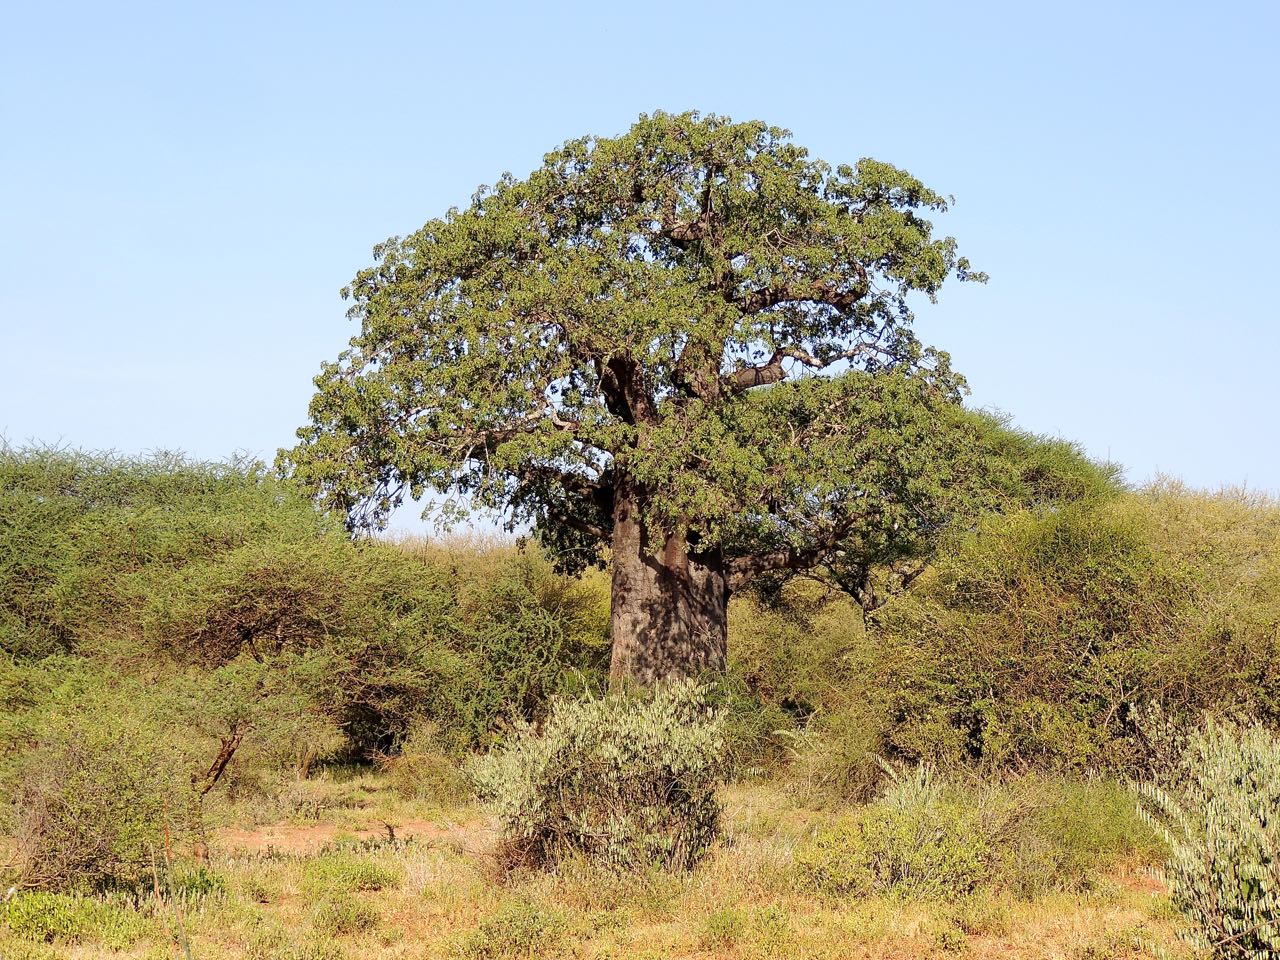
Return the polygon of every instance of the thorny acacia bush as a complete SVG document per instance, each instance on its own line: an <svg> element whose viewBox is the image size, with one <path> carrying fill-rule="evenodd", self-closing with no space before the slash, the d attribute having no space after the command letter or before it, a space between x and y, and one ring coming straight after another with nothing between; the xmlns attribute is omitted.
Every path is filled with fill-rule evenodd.
<svg viewBox="0 0 1280 960"><path fill-rule="evenodd" d="M862 622L861 612L841 595L812 583L792 582L771 596L745 595L735 599L730 642L731 671L740 686L738 702L766 756L791 755L791 768L806 796L826 795L863 802L876 792L882 775L874 756L947 768L1132 771L1146 763L1150 748L1137 721L1141 705L1159 704L1171 718L1195 716L1199 710L1244 710L1272 723L1280 718L1280 507L1266 498L1233 492L1206 495L1165 483L1145 490L1046 509L1019 508L979 519L971 532L955 534L908 588L892 594Z"/></svg>
<svg viewBox="0 0 1280 960"><path fill-rule="evenodd" d="M721 810L715 787L724 774L723 716L707 706L707 689L690 683L660 687L644 696L611 695L598 699L556 701L541 729L522 725L509 740L472 764L471 773L478 796L494 810L502 826L506 848L513 863L548 867L576 855L612 868L625 869L654 865L689 869L707 853L719 835Z"/></svg>
<svg viewBox="0 0 1280 960"><path fill-rule="evenodd" d="M1144 815L1161 830L1171 850L1166 868L1175 904L1191 922L1190 938L1195 946L1230 960L1276 960L1280 952L1280 738L1262 726L1210 720L1187 736L1179 762L1161 781L1148 781L1138 786Z"/></svg>
<svg viewBox="0 0 1280 960"><path fill-rule="evenodd" d="M1275 653L1280 632L1280 508L1264 499L1234 494L1198 495L1166 485L1106 502L1079 505L1044 514L1028 512L989 518L956 545L914 589L880 611L882 650L868 667L868 680L887 689L885 741L896 755L945 762L973 759L992 769L1024 764L1080 770L1100 763L1123 770L1142 759L1135 716L1138 706L1156 702L1172 715L1188 716L1200 710L1247 707L1274 719L1280 698L1280 670Z"/></svg>
<svg viewBox="0 0 1280 960"><path fill-rule="evenodd" d="M22 663L64 653L137 675L193 669L209 674L249 660L289 677L288 684L319 718L345 733L345 750L353 759L393 751L418 718L433 717L454 750L486 745L501 722L513 715L536 720L551 695L600 684L607 655L601 582L560 577L536 551L495 544L428 548L349 539L342 527L254 462L200 463L169 454L133 459L73 451L0 447L0 652Z"/></svg>
<svg viewBox="0 0 1280 960"><path fill-rule="evenodd" d="M118 679L111 685L83 675L72 675L62 682L27 721L27 748L4 766L5 789L14 799L7 818L17 842L17 867L21 884L28 886L93 889L140 885L173 844L181 847L203 833L192 776L195 742L175 732L174 716L156 708L156 702L139 683ZM17 732L6 723L6 735Z"/></svg>

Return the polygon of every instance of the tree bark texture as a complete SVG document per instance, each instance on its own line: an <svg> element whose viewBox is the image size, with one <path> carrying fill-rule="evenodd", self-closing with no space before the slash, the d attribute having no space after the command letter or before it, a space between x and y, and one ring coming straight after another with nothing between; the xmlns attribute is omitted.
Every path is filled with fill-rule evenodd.
<svg viewBox="0 0 1280 960"><path fill-rule="evenodd" d="M684 533L663 537L656 546L644 528L640 500L619 488L615 497L613 517L611 623L612 647L610 674L611 683L631 682L646 685L723 671L726 657L729 586L726 566L719 550L703 553L691 549Z"/></svg>

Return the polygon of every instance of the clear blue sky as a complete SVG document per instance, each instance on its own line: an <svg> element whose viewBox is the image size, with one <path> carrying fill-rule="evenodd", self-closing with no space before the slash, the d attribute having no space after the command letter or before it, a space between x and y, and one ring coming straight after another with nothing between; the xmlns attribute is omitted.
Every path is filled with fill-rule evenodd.
<svg viewBox="0 0 1280 960"><path fill-rule="evenodd" d="M463 9L426 3L6 4L0 66L0 431L14 444L31 440L133 452L165 447L216 458L241 449L271 458L304 420L313 375L352 335L337 293L386 236L407 233L506 171L525 175L553 145L583 133L618 134L642 111L697 109L785 125L816 155L835 163L869 155L903 166L958 202L940 223L992 282L949 289L919 316L924 339L948 350L972 384L972 404L1008 410L1023 427L1080 440L1092 454L1121 461L1137 483L1163 470L1202 486L1237 484L1280 490L1280 325L1275 298L1280 157L1280 9L1274 3L686 3L478 4Z"/></svg>

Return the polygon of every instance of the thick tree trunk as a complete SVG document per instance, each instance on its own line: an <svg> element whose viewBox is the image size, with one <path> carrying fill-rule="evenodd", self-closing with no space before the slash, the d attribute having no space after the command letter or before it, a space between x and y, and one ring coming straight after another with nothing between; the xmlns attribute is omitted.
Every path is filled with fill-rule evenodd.
<svg viewBox="0 0 1280 960"><path fill-rule="evenodd" d="M612 646L610 682L634 682L646 685L723 670L725 664L729 589L725 565L718 551L712 554L691 552L684 535L667 538L656 554L645 534L636 497L616 494L613 519L611 624Z"/></svg>

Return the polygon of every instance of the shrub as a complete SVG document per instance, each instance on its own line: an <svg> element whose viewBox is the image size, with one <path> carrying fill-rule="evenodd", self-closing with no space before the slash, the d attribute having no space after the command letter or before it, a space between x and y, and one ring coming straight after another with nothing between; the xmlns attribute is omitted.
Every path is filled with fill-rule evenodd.
<svg viewBox="0 0 1280 960"><path fill-rule="evenodd" d="M1181 761L1165 787L1150 781L1139 786L1145 815L1162 830L1171 850L1166 867L1175 904L1192 923L1191 941L1215 956L1243 960L1274 960L1280 956L1280 769L1280 739L1260 725L1246 726L1211 720L1188 737Z"/></svg>
<svg viewBox="0 0 1280 960"><path fill-rule="evenodd" d="M792 580L765 594L746 592L735 596L730 605L728 671L720 693L726 708L726 734L735 769L775 766L785 759L791 746L788 736L818 712L833 707L846 680L841 663L849 650L865 638L861 612L846 595L811 580Z"/></svg>
<svg viewBox="0 0 1280 960"><path fill-rule="evenodd" d="M397 888L403 881L403 873L398 867L385 864L371 858L343 852L326 853L307 862L303 872L302 887L308 894L319 895L372 891Z"/></svg>
<svg viewBox="0 0 1280 960"><path fill-rule="evenodd" d="M830 895L857 896L875 892L927 899L950 899L968 894L978 886L992 853L988 838L977 828L974 809L948 799L927 767L922 766L897 780L881 800L817 833L811 844L796 856L802 883Z"/></svg>
<svg viewBox="0 0 1280 960"><path fill-rule="evenodd" d="M97 942L115 950L125 949L154 932L150 919L130 908L89 896L31 891L18 894L0 906L0 915L12 933L23 940L44 943L68 943Z"/></svg>
<svg viewBox="0 0 1280 960"><path fill-rule="evenodd" d="M358 933L374 928L380 921L380 914L375 906L356 899L350 896L332 896L324 899L314 907L311 916L312 925L317 932L329 936L338 936Z"/></svg>
<svg viewBox="0 0 1280 960"><path fill-rule="evenodd" d="M405 799L421 799L447 804L463 802L469 794L469 785L464 773L456 761L444 750L438 725L427 722L419 722L413 726L401 744L399 754L379 757L379 764L387 774L392 790Z"/></svg>
<svg viewBox="0 0 1280 960"><path fill-rule="evenodd" d="M1098 767L1127 772L1146 759L1135 733L1137 707L1154 700L1175 716L1246 706L1264 718L1280 718L1280 676L1273 644L1280 621L1280 511L1274 501L1229 492L1207 496L1166 484L1111 499L987 516L943 550L931 569L876 614L881 643L858 663L856 693L882 706L886 747L892 756L944 765L971 764L991 770L1013 767L1082 771Z"/></svg>
<svg viewBox="0 0 1280 960"><path fill-rule="evenodd" d="M804 885L838 897L876 892L921 899L957 899L982 888L1000 888L1022 896L1085 887L1098 870L1128 856L1151 860L1158 848L1153 834L1136 815L1123 787L1111 781L1087 782L1029 776L1005 782L942 781L922 765L909 774L891 772L892 783L881 799L821 831L797 856L798 877Z"/></svg>
<svg viewBox="0 0 1280 960"><path fill-rule="evenodd" d="M68 450L15 449L0 441L0 652L26 665L62 653L140 676L186 672L218 675L247 660L261 666L261 683L234 690L215 705L245 713L234 733L207 720L203 733L244 737L226 779L254 767L264 775L241 777L241 785L269 784L282 766L305 769L328 754L361 761L391 750L422 716L437 718L451 751L487 746L509 716L540 719L550 696L601 684L608 658L606 580L562 577L537 550L456 542L441 548L352 541L338 523L258 462L201 463L171 453L133 459ZM20 690L0 690L0 709L23 705Z"/></svg>
<svg viewBox="0 0 1280 960"><path fill-rule="evenodd" d="M699 938L699 945L708 951L733 947L747 934L747 917L742 911L732 908L722 908L709 915L705 920Z"/></svg>
<svg viewBox="0 0 1280 960"><path fill-rule="evenodd" d="M564 925L561 919L521 900L505 906L485 920L463 940L461 954L469 960L498 960L509 957L514 958L540 956L561 935Z"/></svg>
<svg viewBox="0 0 1280 960"><path fill-rule="evenodd" d="M999 872L1006 886L1027 896L1051 889L1085 889L1094 883L1099 871L1123 861L1154 864L1165 851L1156 832L1140 817L1133 804L1131 791L1115 780L1088 780L1027 777L1004 789L1014 794L1027 812L1015 837L998 847Z"/></svg>
<svg viewBox="0 0 1280 960"><path fill-rule="evenodd" d="M862 803L870 801L885 782L885 769L880 759L885 750L882 721L864 703L849 705L833 711L813 716L802 729L784 732L784 739L789 743L792 757L787 784L790 792L805 803L815 804L823 800Z"/></svg>
<svg viewBox="0 0 1280 960"><path fill-rule="evenodd" d="M545 866L572 855L621 869L653 864L688 869L706 853L719 835L721 810L714 788L723 775L722 716L706 706L706 688L684 684L662 687L644 697L609 696L599 700L556 701L541 731L523 725L506 743L472 765L471 772L478 796L495 810L503 828L505 844L514 862Z"/></svg>
<svg viewBox="0 0 1280 960"><path fill-rule="evenodd" d="M19 871L27 885L53 888L129 886L144 881L156 859L163 861L165 848L197 836L202 829L191 783L191 744L182 739L160 714L152 711L141 686L116 678L73 677L32 721L33 743L10 772L15 792L14 812Z"/></svg>

